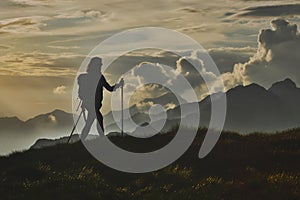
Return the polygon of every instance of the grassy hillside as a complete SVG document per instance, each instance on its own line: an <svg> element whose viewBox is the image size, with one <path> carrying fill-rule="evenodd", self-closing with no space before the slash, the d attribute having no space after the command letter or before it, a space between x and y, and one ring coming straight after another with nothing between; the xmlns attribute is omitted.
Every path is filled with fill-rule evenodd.
<svg viewBox="0 0 300 200"><path fill-rule="evenodd" d="M246 136L225 132L211 153L205 158L201 160L197 158L203 136L204 130L200 130L194 142L187 152L178 160L170 166L155 172L143 174L129 174L116 171L103 165L93 158L80 143L69 145L65 144L39 150L30 150L20 153L15 153L8 157L0 157L0 199L44 199L70 199L74 200L81 199L151 199L155 200L160 199L300 199L300 128L276 134L253 134ZM173 133L157 136L149 140L135 139L129 137L123 138L114 137L110 140L124 148L139 152L147 151L159 148L172 139Z"/></svg>

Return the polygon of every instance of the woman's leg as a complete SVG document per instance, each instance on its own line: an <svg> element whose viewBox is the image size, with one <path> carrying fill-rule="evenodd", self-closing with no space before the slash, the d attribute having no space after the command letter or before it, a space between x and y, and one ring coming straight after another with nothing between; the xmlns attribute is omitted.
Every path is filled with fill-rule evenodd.
<svg viewBox="0 0 300 200"><path fill-rule="evenodd" d="M90 131L92 125L95 119L96 118L94 114L91 113L93 112L88 112L88 114L86 122L84 128L82 130L81 135L81 139L86 139L86 138L88 135Z"/></svg>
<svg viewBox="0 0 300 200"><path fill-rule="evenodd" d="M98 121L97 125L97 129L100 136L104 136L104 129L103 120L103 116L100 111L100 109L96 109L97 121Z"/></svg>

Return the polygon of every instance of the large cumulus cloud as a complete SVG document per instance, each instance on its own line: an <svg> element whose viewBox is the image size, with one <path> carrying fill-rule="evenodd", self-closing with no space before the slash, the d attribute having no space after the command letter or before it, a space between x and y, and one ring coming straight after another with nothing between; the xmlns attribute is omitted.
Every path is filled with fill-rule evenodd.
<svg viewBox="0 0 300 200"><path fill-rule="evenodd" d="M261 30L258 36L258 49L255 55L251 56L248 62L236 64L232 73L226 73L222 75L225 82L228 88L232 87L238 84L242 84L246 85L254 82L266 87L270 87L270 85L279 80L290 78L300 85L300 66L299 68L300 59L299 55L300 49L300 37L297 29L297 25L291 23L283 19L275 19L271 21L271 28Z"/></svg>
<svg viewBox="0 0 300 200"><path fill-rule="evenodd" d="M200 57L203 56L203 52L197 52L191 51L189 55L179 58L176 63L176 66L167 66L159 63L143 62L138 65L132 69L131 76L131 80L137 79L136 83L148 82L152 80L159 80L160 83L162 83L162 87L167 86L165 87L176 88L182 94L185 96L187 101L191 100L189 93L198 88L206 81L206 84L214 83L218 79L217 75L212 72L208 70L205 61ZM213 85L209 85L214 91L219 89L213 87ZM201 94L197 93L199 99L201 96L204 91L202 91ZM156 89L160 89L162 92L161 88L154 88Z"/></svg>

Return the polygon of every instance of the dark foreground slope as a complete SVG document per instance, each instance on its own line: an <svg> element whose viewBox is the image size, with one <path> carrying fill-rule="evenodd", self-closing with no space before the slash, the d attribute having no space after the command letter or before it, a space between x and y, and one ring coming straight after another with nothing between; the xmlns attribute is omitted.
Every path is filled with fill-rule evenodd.
<svg viewBox="0 0 300 200"><path fill-rule="evenodd" d="M129 174L116 171L104 166L92 157L79 142L68 146L63 144L48 148L23 152L0 158L0 199L41 199L45 200L62 199L149 199L273 199L300 199L300 129L296 129L271 135L263 134L255 134L244 136L232 133L223 133L217 145L207 157L201 160L197 158L203 135L201 129L193 144L181 158L170 166L155 172L143 174ZM122 138L117 137L110 139L126 148L139 152L158 148L170 141L173 135L169 134L154 137L145 143L141 140L126 137Z"/></svg>

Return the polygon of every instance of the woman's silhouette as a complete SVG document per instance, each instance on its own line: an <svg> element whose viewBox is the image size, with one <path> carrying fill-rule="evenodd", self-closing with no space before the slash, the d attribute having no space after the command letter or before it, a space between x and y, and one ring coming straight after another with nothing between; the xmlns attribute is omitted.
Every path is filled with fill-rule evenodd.
<svg viewBox="0 0 300 200"><path fill-rule="evenodd" d="M86 123L82 131L81 136L84 140L87 136L96 117L98 122L97 125L97 130L100 135L104 135L103 117L100 111L101 106L102 108L103 92L103 88L104 88L111 92L124 85L123 79L117 84L112 86L107 82L105 78L101 72L102 63L102 59L98 57L93 57L87 67L87 72L83 74L79 75L78 79L79 91L78 90L79 97L82 101L82 106L83 111L87 110L88 112Z"/></svg>

